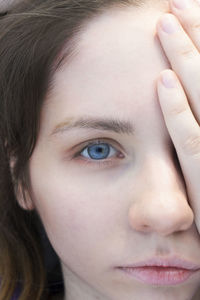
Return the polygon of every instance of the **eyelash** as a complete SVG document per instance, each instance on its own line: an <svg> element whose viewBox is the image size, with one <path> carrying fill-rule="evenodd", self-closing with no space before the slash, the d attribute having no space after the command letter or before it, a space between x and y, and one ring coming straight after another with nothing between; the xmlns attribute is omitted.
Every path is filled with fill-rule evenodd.
<svg viewBox="0 0 200 300"><path fill-rule="evenodd" d="M90 164L93 166L94 165L99 167L106 166L111 166L114 164L113 160L107 158L103 160L103 159L96 160L91 158L89 159L85 159L81 153L88 148L92 146L98 145L105 144L109 145L109 148L111 148L115 149L117 153L116 154L115 156L117 156L119 160L120 159L124 158L124 156L121 151L118 151L112 144L108 143L108 141L104 139L97 139L88 142L87 141L83 148L74 154L73 159L77 159L81 157L83 157L83 158L81 158L82 162L83 163L87 165ZM108 155L109 156L111 151L110 151ZM88 155L89 157L89 154Z"/></svg>

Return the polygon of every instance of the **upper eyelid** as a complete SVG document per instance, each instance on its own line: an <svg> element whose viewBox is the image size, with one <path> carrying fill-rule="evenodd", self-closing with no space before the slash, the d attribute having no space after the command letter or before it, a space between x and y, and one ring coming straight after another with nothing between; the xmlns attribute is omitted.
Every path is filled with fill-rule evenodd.
<svg viewBox="0 0 200 300"><path fill-rule="evenodd" d="M119 147L124 151L125 151L124 147L118 142L111 138L107 137L99 137L91 139L90 139L86 141L81 143L78 147L84 147L86 147L90 145L97 144L97 142L104 143L106 143L114 147ZM72 148L74 148L77 147L76 145L75 147ZM85 143L85 146L84 145Z"/></svg>
<svg viewBox="0 0 200 300"><path fill-rule="evenodd" d="M99 144L97 140L97 142L92 143L92 142L88 144L83 148L81 152L87 148L92 146L104 144L107 144L111 147L118 151L115 146L114 146L110 143L102 141L100 141L99 140Z"/></svg>
<svg viewBox="0 0 200 300"><path fill-rule="evenodd" d="M85 146L81 145L83 146L80 145L81 149L80 149L79 153L81 152L88 147L95 145L101 144L105 143L103 144L109 144L109 146L111 146L117 150L119 150L115 148L117 147L121 147L120 146L117 142L114 142L114 139L112 142L110 141L106 138L98 138L96 139L87 141L84 143L83 141L83 144L85 144Z"/></svg>
<svg viewBox="0 0 200 300"><path fill-rule="evenodd" d="M92 140L84 143L86 143L83 147L83 145L81 146L80 144L81 149L77 152L79 153L83 152L85 149L94 145L108 144L110 146L116 149L117 150L115 146L111 143L109 143L109 142L105 140L98 139L96 140Z"/></svg>

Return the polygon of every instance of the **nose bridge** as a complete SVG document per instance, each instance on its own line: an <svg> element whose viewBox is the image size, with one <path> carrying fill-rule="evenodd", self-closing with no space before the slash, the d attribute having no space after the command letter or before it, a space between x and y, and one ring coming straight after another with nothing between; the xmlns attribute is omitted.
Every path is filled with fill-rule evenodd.
<svg viewBox="0 0 200 300"><path fill-rule="evenodd" d="M169 156L162 157L158 155L153 154L144 160L138 175L140 183L135 196L132 200L129 212L129 218L131 227L137 231L150 232L156 232L162 235L168 235L174 232L186 230L192 225L194 218L193 213L188 203L183 181L172 160Z"/></svg>

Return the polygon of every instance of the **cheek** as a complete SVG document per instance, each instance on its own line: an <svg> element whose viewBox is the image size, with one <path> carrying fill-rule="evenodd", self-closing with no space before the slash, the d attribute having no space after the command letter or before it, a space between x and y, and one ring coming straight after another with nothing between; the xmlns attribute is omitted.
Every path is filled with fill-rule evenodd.
<svg viewBox="0 0 200 300"><path fill-rule="evenodd" d="M119 203L116 192L114 193L115 188L106 188L105 183L103 183L104 186L99 185L97 178L92 181L78 176L70 176L54 170L54 172L49 171L44 174L35 170L31 171L31 181L33 193L33 200L39 214L43 223L49 239L54 249L60 258L68 264L73 263L83 265L89 261L92 267L97 257L99 261L105 265L105 260L103 248L107 245L111 244L116 232L119 223L117 219L119 215L119 206L117 214L117 202ZM73 173L67 172L71 175Z"/></svg>

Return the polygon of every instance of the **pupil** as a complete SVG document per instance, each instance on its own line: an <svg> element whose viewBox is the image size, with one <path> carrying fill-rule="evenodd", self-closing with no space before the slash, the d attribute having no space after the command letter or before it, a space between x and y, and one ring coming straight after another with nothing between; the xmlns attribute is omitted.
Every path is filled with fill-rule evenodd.
<svg viewBox="0 0 200 300"><path fill-rule="evenodd" d="M103 152L102 148L98 147L97 151L98 149L98 152Z"/></svg>

